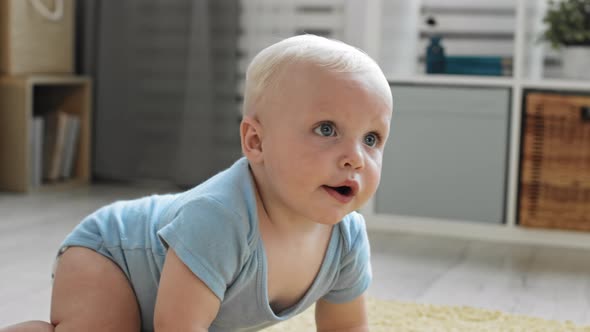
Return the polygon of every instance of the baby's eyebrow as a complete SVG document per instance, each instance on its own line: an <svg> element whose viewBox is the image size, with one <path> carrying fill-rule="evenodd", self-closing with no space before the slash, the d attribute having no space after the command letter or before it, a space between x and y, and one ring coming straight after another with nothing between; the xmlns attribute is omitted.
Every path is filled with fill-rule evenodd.
<svg viewBox="0 0 590 332"><path fill-rule="evenodd" d="M325 113L332 114L333 112L332 108L330 107L329 106L327 102L325 103L318 103L320 104L315 106L317 107L315 108L317 113Z"/></svg>

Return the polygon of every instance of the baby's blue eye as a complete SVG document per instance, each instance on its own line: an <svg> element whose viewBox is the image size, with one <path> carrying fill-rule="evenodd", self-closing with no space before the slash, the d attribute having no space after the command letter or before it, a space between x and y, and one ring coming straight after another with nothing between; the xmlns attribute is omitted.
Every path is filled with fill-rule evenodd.
<svg viewBox="0 0 590 332"><path fill-rule="evenodd" d="M335 134L334 126L332 124L328 123L323 123L314 129L314 132L319 135L328 137L330 136L334 136Z"/></svg>
<svg viewBox="0 0 590 332"><path fill-rule="evenodd" d="M366 135L364 139L364 143L369 146L372 147L373 147L377 144L378 140L377 134L371 133L367 135Z"/></svg>

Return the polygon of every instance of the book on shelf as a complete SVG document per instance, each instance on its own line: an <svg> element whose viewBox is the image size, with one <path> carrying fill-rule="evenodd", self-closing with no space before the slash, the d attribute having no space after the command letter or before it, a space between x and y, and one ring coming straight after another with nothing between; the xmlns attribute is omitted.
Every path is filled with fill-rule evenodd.
<svg viewBox="0 0 590 332"><path fill-rule="evenodd" d="M39 116L34 116L31 121L30 132L30 161L29 165L30 173L30 186L33 188L39 187L42 182L43 149L43 143L44 121L43 117Z"/></svg>
<svg viewBox="0 0 590 332"><path fill-rule="evenodd" d="M44 136L43 147L43 178L49 181L56 181L60 175L60 165L63 158L64 148L66 136L66 129L68 116L65 112L59 111L51 112L45 116Z"/></svg>
<svg viewBox="0 0 590 332"><path fill-rule="evenodd" d="M74 115L68 114L67 119L65 136L64 149L62 156L61 163L60 176L63 178L71 178L73 173L73 166L76 155L78 145L80 126L80 120L78 116Z"/></svg>
<svg viewBox="0 0 590 332"><path fill-rule="evenodd" d="M80 120L79 116L61 111L56 111L50 113L45 116L44 121L45 122L43 140L43 178L48 181L55 181L61 178L72 178L74 161L77 156L77 151L80 132Z"/></svg>

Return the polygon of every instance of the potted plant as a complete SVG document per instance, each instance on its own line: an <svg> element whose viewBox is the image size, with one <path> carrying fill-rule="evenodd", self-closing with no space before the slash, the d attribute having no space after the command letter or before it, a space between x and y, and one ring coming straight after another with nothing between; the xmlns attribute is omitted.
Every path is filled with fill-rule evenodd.
<svg viewBox="0 0 590 332"><path fill-rule="evenodd" d="M580 79L590 79L590 0L549 0L548 8L542 21L546 24L546 28L543 33L542 38L550 43L553 48L558 49L563 49L562 68L566 77Z"/></svg>

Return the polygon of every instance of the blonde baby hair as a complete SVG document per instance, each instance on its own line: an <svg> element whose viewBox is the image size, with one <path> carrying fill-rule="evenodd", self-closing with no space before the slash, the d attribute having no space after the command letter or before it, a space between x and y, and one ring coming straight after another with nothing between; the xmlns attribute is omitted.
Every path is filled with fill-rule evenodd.
<svg viewBox="0 0 590 332"><path fill-rule="evenodd" d="M365 72L378 82L379 94L383 96L388 105L392 104L391 92L387 81L378 64L363 51L340 41L308 34L287 38L264 49L256 55L248 67L246 74L244 97L244 103L242 111L243 115L249 115L254 114L257 107L266 94L271 93L282 71L287 65L297 63L311 63L335 72L350 73Z"/></svg>

